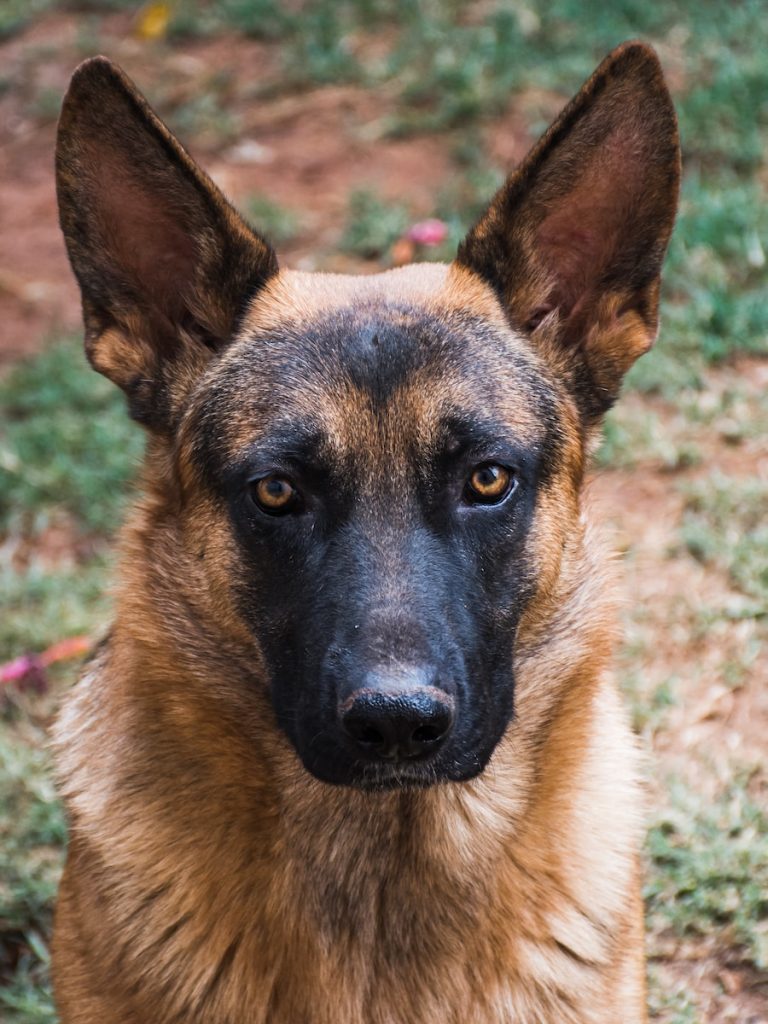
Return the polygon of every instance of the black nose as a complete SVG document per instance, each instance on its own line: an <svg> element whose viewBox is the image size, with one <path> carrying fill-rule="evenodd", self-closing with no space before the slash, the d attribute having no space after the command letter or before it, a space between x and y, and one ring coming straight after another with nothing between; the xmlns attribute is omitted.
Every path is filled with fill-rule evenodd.
<svg viewBox="0 0 768 1024"><path fill-rule="evenodd" d="M364 686L352 694L339 709L342 728L354 742L359 752L371 760L397 761L424 758L434 753L444 743L453 725L454 707L452 698L436 687L422 685L426 673L421 669L395 675L369 673Z"/></svg>

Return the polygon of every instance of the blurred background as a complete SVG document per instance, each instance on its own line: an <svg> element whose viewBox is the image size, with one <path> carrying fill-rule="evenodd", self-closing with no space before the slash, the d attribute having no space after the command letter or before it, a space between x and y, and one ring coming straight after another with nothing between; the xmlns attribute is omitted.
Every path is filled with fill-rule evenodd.
<svg viewBox="0 0 768 1024"><path fill-rule="evenodd" d="M650 834L645 848L650 1000L653 1021L768 1023L768 389L768 206L768 8L763 0L614 0L610 2L511 0L232 0L139 4L114 0L0 0L0 870L0 1021L17 1024L55 1021L46 972L51 912L66 832L51 780L45 733L61 693L75 678L78 659L108 621L111 540L125 508L142 449L141 432L126 418L120 393L88 369L81 352L78 298L57 226L52 166L56 116L71 71L84 57L104 52L125 68L176 133L251 221L277 243L283 264L299 268L366 272L415 259L446 259L508 171L607 52L625 38L642 37L657 47L679 110L685 163L684 198L666 269L662 331L656 349L631 372L622 402L609 418L588 490L622 553L624 643L617 657L621 683L647 754Z"/></svg>

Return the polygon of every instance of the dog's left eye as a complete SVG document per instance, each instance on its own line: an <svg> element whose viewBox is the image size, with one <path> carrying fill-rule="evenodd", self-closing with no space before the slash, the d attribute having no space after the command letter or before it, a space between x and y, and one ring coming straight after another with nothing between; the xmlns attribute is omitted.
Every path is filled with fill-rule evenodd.
<svg viewBox="0 0 768 1024"><path fill-rule="evenodd" d="M476 466L470 475L466 483L464 493L465 500L473 504L497 504L504 500L517 486L517 480L511 470L499 464L487 462Z"/></svg>
<svg viewBox="0 0 768 1024"><path fill-rule="evenodd" d="M252 482L250 492L252 499L261 510L273 515L285 514L297 511L300 505L300 495L298 490L288 478L276 473L270 474Z"/></svg>

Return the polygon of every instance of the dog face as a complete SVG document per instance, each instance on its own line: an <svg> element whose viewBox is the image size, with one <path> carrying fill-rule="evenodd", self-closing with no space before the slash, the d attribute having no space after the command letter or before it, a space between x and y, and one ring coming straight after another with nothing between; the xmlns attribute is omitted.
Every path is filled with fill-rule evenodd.
<svg viewBox="0 0 768 1024"><path fill-rule="evenodd" d="M513 712L513 636L541 572L529 539L540 490L562 473L570 486L581 465L578 450L566 452L567 403L534 354L525 351L504 328L466 311L431 314L422 306L360 296L349 310L330 309L303 323L284 322L270 330L247 330L196 391L182 434L200 481L224 514L238 551L235 588L239 610L265 656L278 719L308 768L325 781L371 783L467 779L483 768Z"/></svg>
<svg viewBox="0 0 768 1024"><path fill-rule="evenodd" d="M173 509L179 551L198 559L197 586L254 650L254 687L267 686L277 722L309 771L323 781L378 788L470 779L486 766L514 711L515 643L555 587L571 534L578 532L579 494L587 436L617 395L622 375L655 336L659 272L677 202L678 158L674 116L655 56L645 47L630 44L610 56L502 189L449 266L421 266L360 279L280 272L272 248L245 225L114 66L98 58L77 71L62 113L57 164L62 225L83 295L87 350L93 364L126 390L132 414L149 428L155 466L163 466L165 505Z"/></svg>

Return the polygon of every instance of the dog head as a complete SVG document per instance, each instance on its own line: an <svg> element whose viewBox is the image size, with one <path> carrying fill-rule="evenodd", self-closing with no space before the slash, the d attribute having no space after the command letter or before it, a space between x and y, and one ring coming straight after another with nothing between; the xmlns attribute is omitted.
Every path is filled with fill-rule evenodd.
<svg viewBox="0 0 768 1024"><path fill-rule="evenodd" d="M73 78L60 121L57 168L62 228L83 298L87 353L93 366L125 390L132 415L149 429L158 484L173 515L178 559L194 561L195 587L206 594L209 630L231 620L254 650L253 687L268 689L276 719L308 770L325 782L384 787L470 779L484 768L513 715L516 642L530 611L552 600L578 530L579 494L588 436L617 396L623 375L656 338L660 272L678 200L679 158L674 111L654 52L640 44L626 44L608 57L500 190L449 266L419 265L361 279L282 271L268 241L247 226L116 67L100 57L83 64Z"/></svg>

